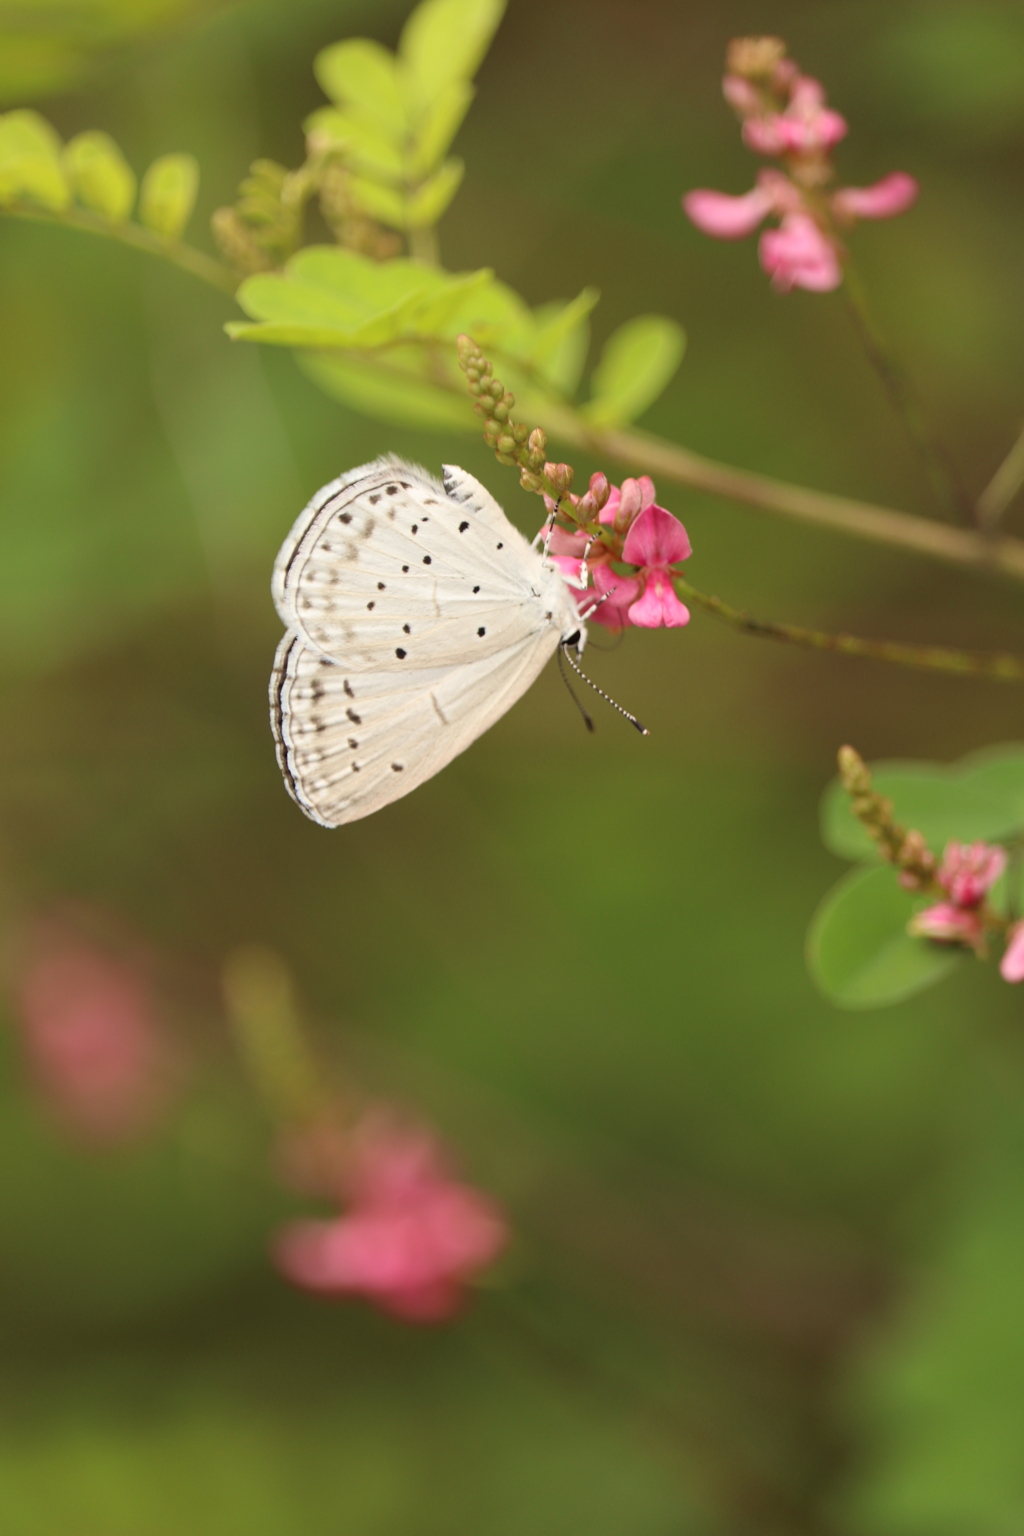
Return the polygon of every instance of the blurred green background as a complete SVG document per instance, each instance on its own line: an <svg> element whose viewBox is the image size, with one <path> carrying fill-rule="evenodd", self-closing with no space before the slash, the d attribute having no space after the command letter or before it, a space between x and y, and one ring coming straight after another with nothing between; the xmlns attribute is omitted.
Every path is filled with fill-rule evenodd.
<svg viewBox="0 0 1024 1536"><path fill-rule="evenodd" d="M191 1066L174 1115L146 1145L85 1150L33 1095L12 1016L0 1042L0 1529L4 1536L522 1536L1006 1536L1024 1529L1024 1077L1020 994L975 965L914 1002L876 1014L840 1014L816 996L801 959L806 922L842 866L819 845L816 804L844 739L869 756L945 758L1024 735L1018 692L774 647L696 618L687 632L634 632L590 662L598 681L653 728L643 743L608 713L588 739L552 668L500 724L434 781L379 815L331 834L305 821L283 791L266 722L266 679L279 629L267 588L275 550L308 495L339 471L390 449L427 464L462 461L530 532L537 508L476 439L404 432L355 416L317 392L286 353L226 341L234 304L145 256L70 231L0 222L0 667L0 896L5 924L69 900L112 913L159 956L165 1004ZM859 185L900 167L921 180L919 207L853 238L876 304L972 489L980 490L1021 423L1024 6L993 1L511 0L459 142L467 181L440 233L446 266L491 265L534 304L600 286L595 343L638 310L662 310L688 327L689 356L644 425L704 453L819 487L928 512L927 489L835 295L772 296L750 241L720 245L687 225L678 198L693 185L745 191L756 169L718 92L725 41L748 30L779 32L852 123L840 176ZM267 1128L235 1065L216 997L223 956L253 940L286 956L325 1044L376 1090L428 1115L511 1212L519 1242L494 1284L455 1325L426 1331L292 1293L269 1269L265 1241L289 1203L267 1172ZM287 0L187 6L0 6L0 82L9 105L39 104L65 136L95 126L113 133L137 169L170 149L194 152L204 174L193 239L257 155L299 162L302 118L322 101L310 67L317 49L348 34L396 42L405 4ZM764 616L897 638L1024 649L1020 591L662 485L660 497L690 528L692 581Z"/></svg>

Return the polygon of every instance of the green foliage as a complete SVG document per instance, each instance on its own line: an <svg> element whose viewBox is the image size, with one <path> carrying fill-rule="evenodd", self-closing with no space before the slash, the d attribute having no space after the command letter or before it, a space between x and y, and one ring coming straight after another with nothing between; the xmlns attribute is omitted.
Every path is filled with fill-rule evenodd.
<svg viewBox="0 0 1024 1536"><path fill-rule="evenodd" d="M901 889L892 865L851 872L827 895L811 924L807 950L809 969L824 993L839 1006L855 1008L879 1007L902 1000L940 980L965 956L963 949L908 935L905 928L913 913L928 902ZM938 858L950 840L1006 842L1024 837L1024 745L1009 744L970 755L951 767L926 763L890 763L872 769L873 788L892 801L894 818L907 830L918 830ZM881 857L873 840L851 810L850 799L838 778L826 790L821 807L821 834L827 848L842 857L875 866Z"/></svg>
<svg viewBox="0 0 1024 1536"><path fill-rule="evenodd" d="M208 0L204 6L195 0L96 0L70 4L65 0L19 0L0 9L0 102L21 102L68 89L78 84L97 62L113 50L191 12L212 8Z"/></svg>
<svg viewBox="0 0 1024 1536"><path fill-rule="evenodd" d="M168 241L176 240L181 236L193 210L199 182L199 167L193 156L186 154L168 154L155 160L143 176L139 204L139 219L142 224Z"/></svg>
<svg viewBox="0 0 1024 1536"><path fill-rule="evenodd" d="M304 370L327 392L369 414L403 424L472 430L473 422L455 361L454 338L467 330L499 355L515 389L538 408L555 403L562 389L576 385L586 348L588 316L597 300L596 290L586 289L571 303L548 305L534 312L488 269L457 275L403 257L380 263L349 250L321 246L302 249L280 274L258 274L245 280L237 296L254 323L230 322L226 328L232 337L302 349Z"/></svg>
<svg viewBox="0 0 1024 1536"><path fill-rule="evenodd" d="M52 211L61 211L70 201L71 192L61 162L61 142L55 130L40 114L29 110L16 110L0 116L0 204L23 199Z"/></svg>
<svg viewBox="0 0 1024 1536"><path fill-rule="evenodd" d="M1024 746L1008 745L971 755L950 768L935 764L889 763L872 768L873 783L878 792L893 800L897 820L905 827L920 831L931 848L940 856L948 841L1000 840L1018 835L1024 830ZM874 863L879 857L876 845L851 811L849 797L837 777L826 791L821 804L821 834L826 846L841 857Z"/></svg>
<svg viewBox="0 0 1024 1536"><path fill-rule="evenodd" d="M470 82L503 15L504 0L426 0L411 15L403 31L397 55L370 39L351 39L332 45L318 53L314 67L318 81L335 106L313 112L304 124L314 153L339 150L357 173L352 190L365 214L401 233L431 227L440 219L458 188L463 172L461 160L444 158L474 96Z"/></svg>
<svg viewBox="0 0 1024 1536"><path fill-rule="evenodd" d="M911 937L906 931L910 918L925 903L900 887L891 866L852 871L827 895L815 915L808 934L807 959L812 976L825 995L838 1006L851 1009L874 1008L899 1002L946 976L965 957L962 950Z"/></svg>
<svg viewBox="0 0 1024 1536"><path fill-rule="evenodd" d="M63 166L77 201L115 223L121 223L130 216L135 201L136 178L118 146L110 136L100 131L90 131L79 134L66 145L63 155Z"/></svg>
<svg viewBox="0 0 1024 1536"><path fill-rule="evenodd" d="M634 420L660 395L678 368L685 348L685 334L679 325L667 317L650 314L636 317L619 327L605 344L592 379L593 398L581 409L592 425L600 427L618 425Z"/></svg>

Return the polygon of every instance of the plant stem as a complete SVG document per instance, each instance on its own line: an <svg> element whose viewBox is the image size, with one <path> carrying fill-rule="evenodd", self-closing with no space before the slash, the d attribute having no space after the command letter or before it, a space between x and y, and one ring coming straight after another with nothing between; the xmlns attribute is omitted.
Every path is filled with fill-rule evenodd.
<svg viewBox="0 0 1024 1536"><path fill-rule="evenodd" d="M214 287L233 295L238 287L239 279L230 269L201 251L180 241L170 241L138 224L131 223L115 224L85 209L70 207L59 212L47 210L39 206L14 202L2 205L0 212L32 221L66 227L97 235L148 253L168 261Z"/></svg>
<svg viewBox="0 0 1024 1536"><path fill-rule="evenodd" d="M435 266L439 265L439 247L436 229L430 225L422 228L412 229L408 232L408 242L409 252L412 257L428 265Z"/></svg>
<svg viewBox="0 0 1024 1536"><path fill-rule="evenodd" d="M978 521L976 510L949 458L930 430L925 412L910 377L874 320L867 299L865 290L855 269L848 260L844 263L845 275L842 291L869 361L877 372L886 391L914 445L941 504L954 518L971 526Z"/></svg>
<svg viewBox="0 0 1024 1536"><path fill-rule="evenodd" d="M698 490L894 548L900 548L946 562L1024 581L1024 540L1007 537L994 539L974 530L958 528L904 512L795 485L710 460L681 447L634 430L624 429L595 433L577 417L557 415L550 422L552 435L593 453Z"/></svg>
<svg viewBox="0 0 1024 1536"><path fill-rule="evenodd" d="M678 576L674 581L680 596L688 602L742 632L820 650L867 658L917 669L971 677L985 677L1008 682L1024 682L1024 658L1007 653L978 653L946 648L909 645L897 642L869 640L846 634L832 634L803 627L761 620L731 606L716 597L703 593Z"/></svg>
<svg viewBox="0 0 1024 1536"><path fill-rule="evenodd" d="M633 429L609 429L598 433L568 403L551 411L548 425L552 435L593 455L660 476L690 488L892 548L902 549L948 563L1024 581L1024 540L990 535L934 522L912 514L795 485L703 457L683 447ZM0 207L0 213L99 235L169 261L217 289L234 295L239 279L226 266L183 242L168 243L137 224L113 225L86 210L72 209L56 214L32 205L12 203ZM385 373L389 366L379 353L363 353ZM461 385L451 381L450 392L463 396Z"/></svg>
<svg viewBox="0 0 1024 1536"><path fill-rule="evenodd" d="M1002 514L1010 504L1024 483L1024 427L1009 452L978 499L977 510L982 527L989 531L993 530Z"/></svg>

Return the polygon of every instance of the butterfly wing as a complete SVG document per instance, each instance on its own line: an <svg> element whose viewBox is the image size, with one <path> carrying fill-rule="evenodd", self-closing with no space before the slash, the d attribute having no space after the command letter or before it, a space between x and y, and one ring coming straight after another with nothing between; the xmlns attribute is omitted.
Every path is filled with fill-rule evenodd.
<svg viewBox="0 0 1024 1536"><path fill-rule="evenodd" d="M505 653L553 626L561 635L580 624L563 581L512 525L484 487L460 470L448 469L444 486L416 466L388 457L350 472L318 492L298 520L277 558L273 583L274 598L284 623L302 636L307 645L342 663L348 672L391 670L423 671Z"/></svg>
<svg viewBox="0 0 1024 1536"><path fill-rule="evenodd" d="M286 634L278 648L270 685L271 715L279 762L287 789L308 817L329 828L364 817L410 792L438 771L494 723L527 690L559 643L558 629L550 627L521 637L513 645L455 666L357 671L332 660L293 630Z"/></svg>

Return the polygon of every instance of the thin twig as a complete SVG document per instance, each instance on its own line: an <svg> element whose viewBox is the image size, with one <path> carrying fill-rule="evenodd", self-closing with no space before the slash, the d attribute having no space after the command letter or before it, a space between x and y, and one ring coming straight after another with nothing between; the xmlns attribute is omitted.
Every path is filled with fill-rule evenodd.
<svg viewBox="0 0 1024 1536"><path fill-rule="evenodd" d="M1007 455L978 499L977 506L978 515L983 528L991 531L1024 484L1024 426Z"/></svg>
<svg viewBox="0 0 1024 1536"><path fill-rule="evenodd" d="M976 510L947 454L935 438L928 424L926 414L910 376L881 332L871 312L863 286L856 271L847 259L842 291L868 359L875 369L915 448L942 506L955 518L972 527L978 520Z"/></svg>
<svg viewBox="0 0 1024 1536"><path fill-rule="evenodd" d="M677 591L687 602L745 633L798 645L807 648L867 658L916 669L972 677L984 677L1007 682L1024 682L1024 657L1006 653L980 653L947 648L909 645L897 642L870 640L847 634L833 634L803 627L758 619L695 588L682 578L676 578Z"/></svg>
<svg viewBox="0 0 1024 1536"><path fill-rule="evenodd" d="M130 223L115 224L88 210L72 207L59 211L51 211L36 205L14 202L0 206L0 212L31 221L74 229L103 237L169 261L203 281L234 296L240 280L230 269L198 249L178 240L168 240L138 224Z"/></svg>

